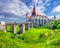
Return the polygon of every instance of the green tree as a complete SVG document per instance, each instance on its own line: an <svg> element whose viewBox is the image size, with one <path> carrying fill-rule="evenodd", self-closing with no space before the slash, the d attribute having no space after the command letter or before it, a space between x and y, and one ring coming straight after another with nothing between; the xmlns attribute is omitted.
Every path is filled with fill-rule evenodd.
<svg viewBox="0 0 60 48"><path fill-rule="evenodd" d="M60 24L58 24L57 27L57 29L60 29Z"/></svg>

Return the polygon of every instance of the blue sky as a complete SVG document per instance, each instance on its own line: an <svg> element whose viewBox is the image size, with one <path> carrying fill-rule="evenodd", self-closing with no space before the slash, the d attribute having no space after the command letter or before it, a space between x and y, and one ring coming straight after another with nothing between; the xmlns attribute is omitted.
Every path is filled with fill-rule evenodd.
<svg viewBox="0 0 60 48"><path fill-rule="evenodd" d="M56 15L57 19L60 19L60 0L0 0L0 21L3 21L10 22L8 21L12 22L16 21L17 22L23 22L23 21L26 17L26 12L28 11L30 14L33 8L35 2L36 9L36 12L37 14L40 13L45 15L49 17L49 18L53 18L54 15Z"/></svg>
<svg viewBox="0 0 60 48"><path fill-rule="evenodd" d="M47 16L56 15L56 14L58 11L54 13L51 12L53 11L55 7L60 6L60 0L20 0L25 3L23 4L26 4L28 7L33 5L35 1L37 7L37 5L39 5L44 7L46 9L42 9L44 10L43 14L44 12ZM39 4L38 2L42 3L39 1L42 1L43 3L42 2L43 5ZM45 3L46 4L44 4L44 3ZM56 9L57 9L57 8L56 7Z"/></svg>

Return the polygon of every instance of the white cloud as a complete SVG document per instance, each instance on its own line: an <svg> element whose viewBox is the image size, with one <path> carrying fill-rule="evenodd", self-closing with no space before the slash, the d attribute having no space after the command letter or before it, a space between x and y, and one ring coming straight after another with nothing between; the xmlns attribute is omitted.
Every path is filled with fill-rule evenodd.
<svg viewBox="0 0 60 48"><path fill-rule="evenodd" d="M43 3L42 0L34 0L32 1L35 2L36 7L36 11L37 13L44 12L45 8ZM36 5L37 4L39 5ZM34 4L34 3L33 3L33 4Z"/></svg>
<svg viewBox="0 0 60 48"><path fill-rule="evenodd" d="M37 0L33 0L33 4L34 2L35 4L39 1Z"/></svg>
<svg viewBox="0 0 60 48"><path fill-rule="evenodd" d="M33 0L33 5L35 1L36 8L36 12L39 13L43 13L46 9L45 10L45 5L48 6L51 4L47 2L51 1L49 0ZM47 4L46 5L46 3L47 3ZM37 4L38 4L38 5L37 6Z"/></svg>
<svg viewBox="0 0 60 48"><path fill-rule="evenodd" d="M0 15L0 19L5 18L3 15Z"/></svg>
<svg viewBox="0 0 60 48"><path fill-rule="evenodd" d="M1 1L0 2L0 13L4 13L3 12L7 13L11 13L15 15L20 16L26 13L27 10L29 10L27 6L25 4L18 0L8 0L10 1L6 0L6 2L3 1L5 0Z"/></svg>
<svg viewBox="0 0 60 48"><path fill-rule="evenodd" d="M57 2L54 2L54 6L58 4Z"/></svg>
<svg viewBox="0 0 60 48"><path fill-rule="evenodd" d="M51 0L46 0L46 2L49 2Z"/></svg>
<svg viewBox="0 0 60 48"><path fill-rule="evenodd" d="M56 19L60 19L60 5L56 6L55 8L53 8L51 13L55 14L56 15Z"/></svg>
<svg viewBox="0 0 60 48"><path fill-rule="evenodd" d="M54 7L51 12L50 14L53 15L57 16L56 17L56 19L60 19L60 5L59 5L55 7ZM49 18L53 19L53 16L49 16Z"/></svg>
<svg viewBox="0 0 60 48"><path fill-rule="evenodd" d="M59 19L60 19L60 15L57 15L56 18Z"/></svg>
<svg viewBox="0 0 60 48"><path fill-rule="evenodd" d="M58 14L57 16L56 14L56 19L60 19L60 14ZM54 16L48 16L49 19L54 19Z"/></svg>
<svg viewBox="0 0 60 48"><path fill-rule="evenodd" d="M17 20L17 18L8 18L12 20Z"/></svg>
<svg viewBox="0 0 60 48"><path fill-rule="evenodd" d="M46 6L50 6L50 3L47 3Z"/></svg>
<svg viewBox="0 0 60 48"><path fill-rule="evenodd" d="M36 7L36 13L43 13L45 11L45 7L43 6L39 6L41 7Z"/></svg>
<svg viewBox="0 0 60 48"><path fill-rule="evenodd" d="M54 16L48 16L49 19L54 19Z"/></svg>
<svg viewBox="0 0 60 48"><path fill-rule="evenodd" d="M38 3L36 2L41 2L41 1L45 3L49 2L51 0L33 0L33 2Z"/></svg>
<svg viewBox="0 0 60 48"><path fill-rule="evenodd" d="M56 6L52 11L52 13L56 12L60 12L60 5L58 6Z"/></svg>

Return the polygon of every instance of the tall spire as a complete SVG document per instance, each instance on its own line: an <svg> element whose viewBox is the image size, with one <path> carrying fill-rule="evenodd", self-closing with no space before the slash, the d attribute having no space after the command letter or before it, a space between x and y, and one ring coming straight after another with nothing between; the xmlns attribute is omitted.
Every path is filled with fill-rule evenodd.
<svg viewBox="0 0 60 48"><path fill-rule="evenodd" d="M34 5L32 12L32 16L36 15L36 13L35 2Z"/></svg>

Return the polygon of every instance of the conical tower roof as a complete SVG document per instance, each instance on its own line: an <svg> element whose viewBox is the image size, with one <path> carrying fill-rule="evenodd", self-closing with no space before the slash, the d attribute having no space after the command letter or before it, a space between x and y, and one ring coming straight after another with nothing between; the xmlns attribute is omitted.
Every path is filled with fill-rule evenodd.
<svg viewBox="0 0 60 48"><path fill-rule="evenodd" d="M36 15L36 11L35 4L32 11L32 16Z"/></svg>

